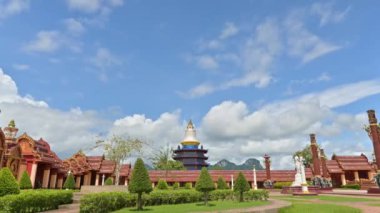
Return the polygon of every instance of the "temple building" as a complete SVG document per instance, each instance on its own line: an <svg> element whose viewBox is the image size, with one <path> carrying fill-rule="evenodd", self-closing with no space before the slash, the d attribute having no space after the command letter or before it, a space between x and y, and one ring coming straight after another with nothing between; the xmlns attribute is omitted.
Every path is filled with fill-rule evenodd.
<svg viewBox="0 0 380 213"><path fill-rule="evenodd" d="M199 148L200 142L197 140L196 135L196 131L193 124L191 120L190 120L185 131L185 137L181 143L182 147L179 145L177 149L174 153L173 159L182 162L186 169L189 170L199 170L203 167L208 167L208 163L205 161L209 158L204 155L208 152L205 148L204 150L202 144Z"/></svg>

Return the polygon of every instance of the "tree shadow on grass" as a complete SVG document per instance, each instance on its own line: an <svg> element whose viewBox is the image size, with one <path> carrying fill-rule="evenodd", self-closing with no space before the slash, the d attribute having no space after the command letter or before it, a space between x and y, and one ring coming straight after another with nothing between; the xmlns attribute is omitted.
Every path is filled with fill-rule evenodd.
<svg viewBox="0 0 380 213"><path fill-rule="evenodd" d="M136 209L129 209L130 212L144 212L153 211L153 209L145 208L144 209L140 211Z"/></svg>
<svg viewBox="0 0 380 213"><path fill-rule="evenodd" d="M210 203L209 202L207 206L203 203L197 203L196 206L202 206L211 207L216 206L216 204Z"/></svg>

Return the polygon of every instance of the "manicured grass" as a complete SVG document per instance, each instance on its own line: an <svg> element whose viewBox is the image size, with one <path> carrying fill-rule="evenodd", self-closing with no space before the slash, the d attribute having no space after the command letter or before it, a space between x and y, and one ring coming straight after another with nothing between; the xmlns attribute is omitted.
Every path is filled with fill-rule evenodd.
<svg viewBox="0 0 380 213"><path fill-rule="evenodd" d="M362 211L361 210L354 208L345 206L341 206L332 204L321 204L307 203L309 204L294 203L292 206L280 209L279 213L305 213L303 212L312 213L322 213L320 212L327 213L359 213Z"/></svg>
<svg viewBox="0 0 380 213"><path fill-rule="evenodd" d="M307 200L314 199L323 201L340 202L361 202L376 201L380 201L379 199L367 198L362 198L343 196L333 196L320 195L316 196L276 196L276 198L281 199L287 200L289 201L298 199L299 200Z"/></svg>
<svg viewBox="0 0 380 213"><path fill-rule="evenodd" d="M182 204L170 205L150 206L144 207L144 211L158 213L165 213L172 212L181 213L192 212L215 211L231 209L247 208L265 205L271 204L269 201L254 201L244 202L240 203L235 201L211 201L208 206L204 206L203 203L194 203ZM125 208L118 211L114 211L116 213L136 212L136 208Z"/></svg>

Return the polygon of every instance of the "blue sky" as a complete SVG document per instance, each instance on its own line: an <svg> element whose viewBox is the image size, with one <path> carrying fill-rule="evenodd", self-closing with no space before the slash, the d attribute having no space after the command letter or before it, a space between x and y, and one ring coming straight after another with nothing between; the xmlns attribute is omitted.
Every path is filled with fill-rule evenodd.
<svg viewBox="0 0 380 213"><path fill-rule="evenodd" d="M267 152L279 160L278 168L287 167L291 150L304 146L308 140L307 133L316 132L327 153L340 152L350 154L363 152L370 154L371 144L361 127L366 121L365 111L371 108L380 109L379 44L380 29L377 25L379 2L374 1L184 1L100 0L33 1L23 0L6 0L0 2L0 65L2 69L0 99L1 114L0 125L4 127L10 118L15 118L20 129L38 137L46 137L61 156L70 156L75 149L89 146L94 136L100 132L110 134L114 132L147 138L157 147L167 143L176 145L181 138L186 120L193 119L198 128L199 136L210 149L210 160L215 161L225 157L231 147L237 150L230 156L231 160L240 161L248 157L259 157ZM289 149L281 150L281 144Z"/></svg>

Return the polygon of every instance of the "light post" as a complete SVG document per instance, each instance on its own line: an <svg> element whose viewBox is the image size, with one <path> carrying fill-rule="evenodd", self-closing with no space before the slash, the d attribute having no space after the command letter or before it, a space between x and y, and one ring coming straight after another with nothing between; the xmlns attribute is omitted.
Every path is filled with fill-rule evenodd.
<svg viewBox="0 0 380 213"><path fill-rule="evenodd" d="M255 165L253 165L253 180L254 184L253 182L254 186L253 184L253 190L257 190L257 186L256 173Z"/></svg>
<svg viewBox="0 0 380 213"><path fill-rule="evenodd" d="M105 174L103 174L102 177L102 186L104 186L105 178Z"/></svg>

